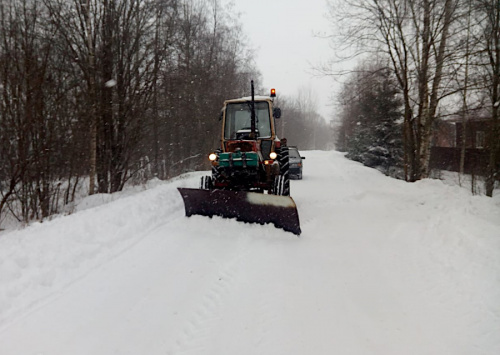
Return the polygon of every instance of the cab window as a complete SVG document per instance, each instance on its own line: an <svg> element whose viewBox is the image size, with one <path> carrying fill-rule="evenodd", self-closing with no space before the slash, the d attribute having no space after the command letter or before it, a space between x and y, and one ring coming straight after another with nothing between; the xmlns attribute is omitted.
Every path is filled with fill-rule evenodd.
<svg viewBox="0 0 500 355"><path fill-rule="evenodd" d="M231 103L226 106L226 114L224 134L225 139L236 139L245 135L246 132L251 130L251 109L250 102L246 102L242 103ZM258 138L267 138L271 137L271 124L269 112L269 106L268 102L255 102L256 132Z"/></svg>

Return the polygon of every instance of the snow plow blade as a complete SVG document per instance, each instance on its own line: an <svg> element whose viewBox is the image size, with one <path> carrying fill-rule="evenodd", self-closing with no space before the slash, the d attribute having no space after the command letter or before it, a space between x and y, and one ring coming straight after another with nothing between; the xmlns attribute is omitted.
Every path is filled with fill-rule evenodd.
<svg viewBox="0 0 500 355"><path fill-rule="evenodd" d="M291 197L241 191L217 190L207 190L184 188L178 188L179 191L184 201L186 216L197 215L201 215L211 217L215 215L227 218L235 218L239 221L262 224L271 223L277 227L298 235L301 233L298 214L295 203Z"/></svg>

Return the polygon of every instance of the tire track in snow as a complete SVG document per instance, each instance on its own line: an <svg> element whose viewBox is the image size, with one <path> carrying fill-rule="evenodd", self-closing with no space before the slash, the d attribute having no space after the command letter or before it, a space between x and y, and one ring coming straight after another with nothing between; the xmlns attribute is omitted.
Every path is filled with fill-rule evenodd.
<svg viewBox="0 0 500 355"><path fill-rule="evenodd" d="M221 320L219 313L226 300L230 295L235 283L240 273L242 264L251 252L251 248L244 252L245 246L240 242L236 256L222 266L214 273L213 280L207 290L195 306L192 314L188 317L174 343L174 347L167 352L168 355L174 355L199 351L200 354L206 354L206 348L211 341L210 337L213 330ZM212 263L219 263L216 259Z"/></svg>
<svg viewBox="0 0 500 355"><path fill-rule="evenodd" d="M258 354L267 352L265 350L269 348L271 344L275 339L272 334L274 327L279 318L276 309L276 305L274 300L283 300L285 299L282 288L274 289L274 291L270 293L260 293L256 309L255 316L257 317L256 326L258 333L254 341L254 353Z"/></svg>

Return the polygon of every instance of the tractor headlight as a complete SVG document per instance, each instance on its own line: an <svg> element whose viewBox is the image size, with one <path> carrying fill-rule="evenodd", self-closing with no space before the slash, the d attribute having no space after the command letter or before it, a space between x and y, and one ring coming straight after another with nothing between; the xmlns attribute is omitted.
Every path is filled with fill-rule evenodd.
<svg viewBox="0 0 500 355"><path fill-rule="evenodd" d="M274 160L275 159L277 158L277 153L275 152L271 152L269 156L270 158Z"/></svg>
<svg viewBox="0 0 500 355"><path fill-rule="evenodd" d="M215 161L217 159L217 155L215 153L211 153L209 156L209 160L211 161Z"/></svg>

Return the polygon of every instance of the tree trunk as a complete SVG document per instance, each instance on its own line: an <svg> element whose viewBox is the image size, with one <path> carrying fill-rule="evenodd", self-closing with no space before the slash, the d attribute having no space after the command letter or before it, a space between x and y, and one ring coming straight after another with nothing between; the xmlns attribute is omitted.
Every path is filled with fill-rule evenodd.
<svg viewBox="0 0 500 355"><path fill-rule="evenodd" d="M93 42L92 38L91 11L91 1L87 0L87 21L86 25L87 29L87 39L89 75L89 85L88 83L89 90L88 94L89 98L89 118L90 127L89 168L89 195L93 195L95 192L95 180L97 168L97 126L95 108L95 97L96 99L95 90L95 63Z"/></svg>
<svg viewBox="0 0 500 355"><path fill-rule="evenodd" d="M490 26L491 33L486 37L488 38L487 49L490 63L492 80L491 85L491 100L492 104L491 121L491 126L488 139L489 159L487 169L487 174L485 183L486 195L492 197L493 193L500 169L500 126L499 121L500 91L500 3L491 4L490 12L488 17L491 21Z"/></svg>

